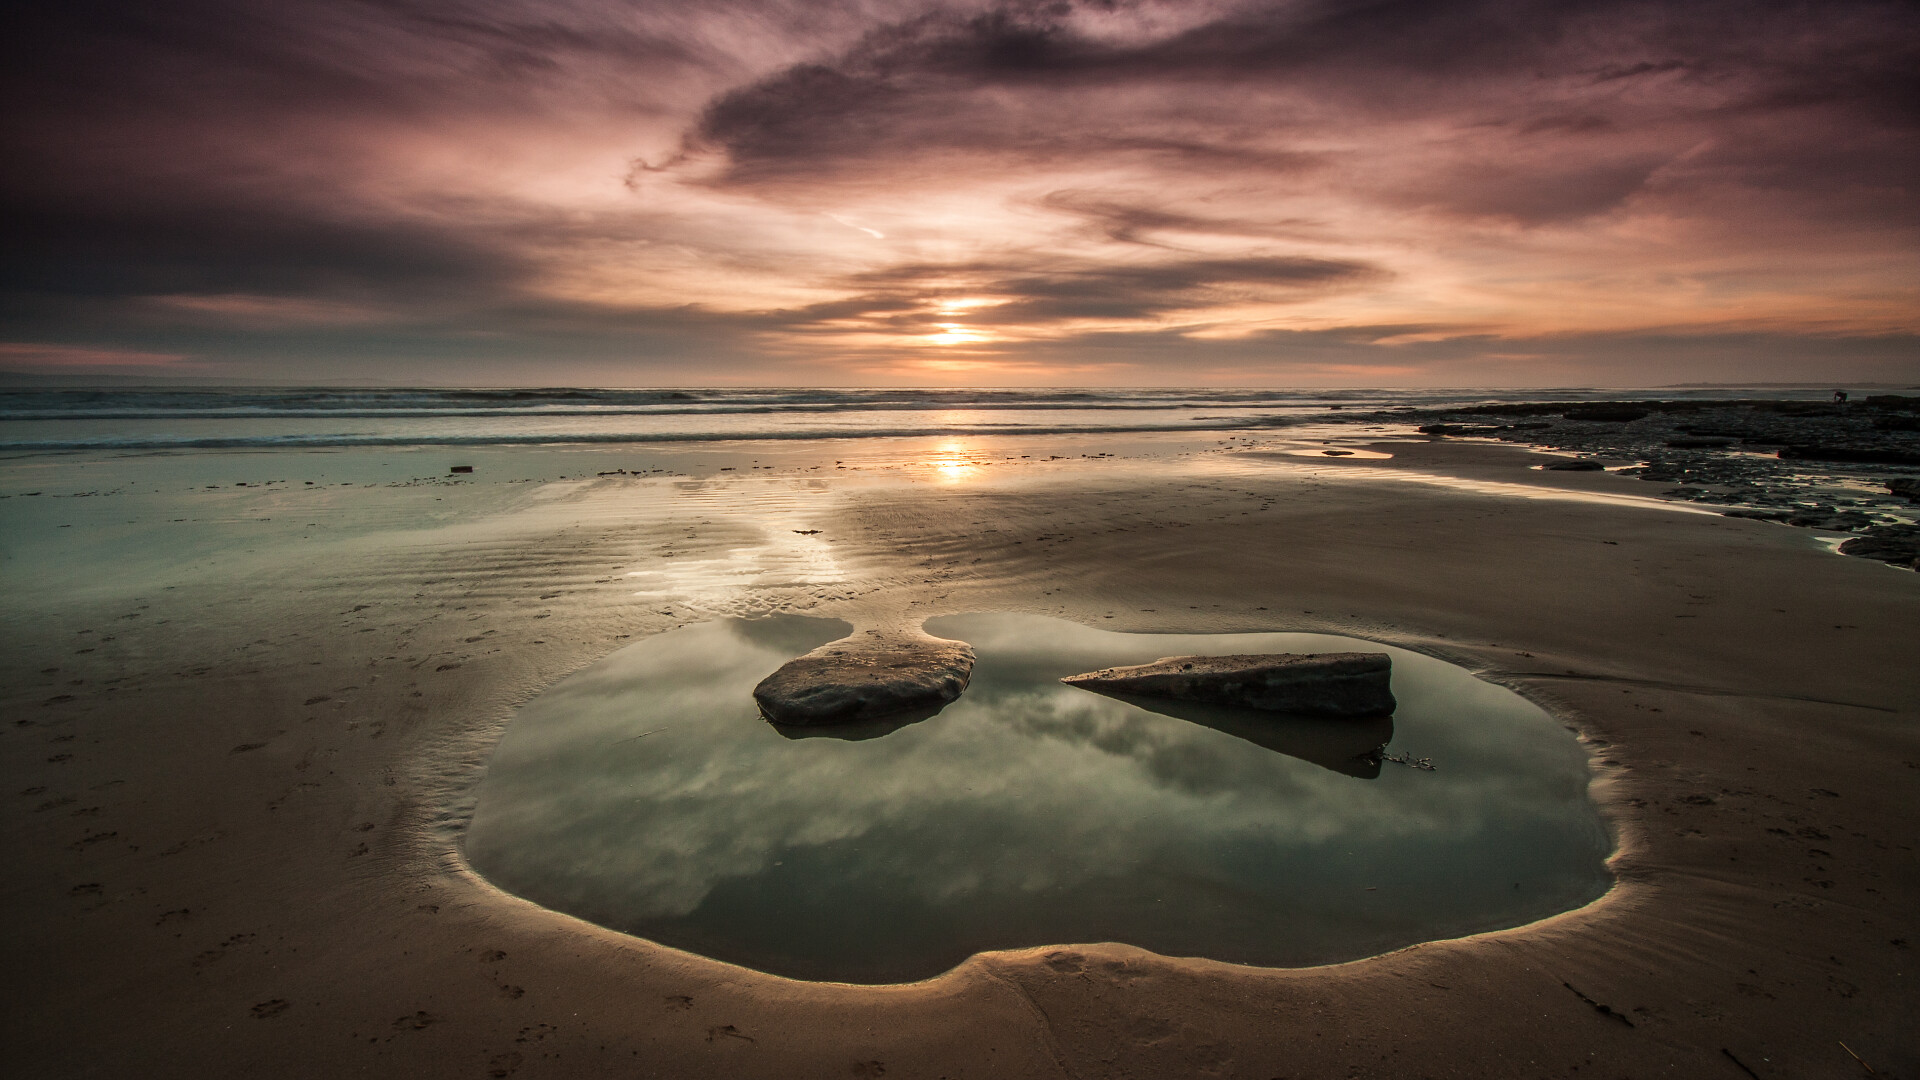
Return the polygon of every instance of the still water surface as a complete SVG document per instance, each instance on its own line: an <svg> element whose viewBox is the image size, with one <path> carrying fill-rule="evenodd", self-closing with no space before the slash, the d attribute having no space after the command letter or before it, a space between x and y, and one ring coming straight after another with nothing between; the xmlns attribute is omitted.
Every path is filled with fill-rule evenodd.
<svg viewBox="0 0 1920 1080"><path fill-rule="evenodd" d="M631 645L531 702L510 726L483 780L467 844L471 862L497 885L545 906L702 955L796 978L883 984L934 976L981 950L1117 940L1162 953L1274 967L1357 959L1416 942L1523 924L1589 902L1608 889L1609 834L1587 793L1588 759L1571 735L1532 703L1433 658L1354 639L1310 634L1150 635L1113 633L1034 615L980 614L931 619L928 632L973 643L979 658L967 693L935 717L915 724L793 739L759 718L749 690L789 658L848 633L845 622L789 616L698 624ZM1400 708L1392 721L1294 721L1220 708L1117 699L1058 684L1060 676L1172 654L1389 651ZM1430 772L1370 755L1383 742L1389 754L1432 759Z"/></svg>

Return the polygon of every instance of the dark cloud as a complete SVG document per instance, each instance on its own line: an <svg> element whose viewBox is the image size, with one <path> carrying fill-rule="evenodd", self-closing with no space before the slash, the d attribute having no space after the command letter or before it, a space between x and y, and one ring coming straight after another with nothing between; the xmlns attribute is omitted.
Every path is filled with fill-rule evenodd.
<svg viewBox="0 0 1920 1080"><path fill-rule="evenodd" d="M11 6L0 54L0 89L10 102L0 125L10 151L0 163L0 225L9 241L0 255L1 303L42 307L58 295L137 297L234 293L317 298L364 297L392 303L460 295L481 303L510 292L527 270L526 251L500 232L499 208L482 208L468 221L382 197L375 150L406 132L470 115L528 110L541 89L611 68L662 69L694 62L688 42L636 35L578 5L542 10L510 4L325 3L188 0L164 4L79 0L72 4Z"/></svg>
<svg viewBox="0 0 1920 1080"><path fill-rule="evenodd" d="M1338 288L1376 281L1385 274L1377 268L1353 261L1290 257L1252 257L1224 259L1193 259L1143 266L1111 266L1078 272L1021 275L990 284L989 294L1013 297L1008 303L979 312L970 321L990 325L1041 323L1073 319L1131 320L1156 317L1235 299L1292 300Z"/></svg>
<svg viewBox="0 0 1920 1080"><path fill-rule="evenodd" d="M1080 218L1093 234L1116 243L1167 246L1156 239L1164 234L1184 234L1190 236L1215 236L1257 239L1297 238L1314 230L1316 223L1300 219L1263 220L1255 218L1206 215L1157 204L1149 197L1137 194L1109 193L1079 189L1062 189L1050 192L1038 202L1043 209Z"/></svg>
<svg viewBox="0 0 1920 1080"><path fill-rule="evenodd" d="M1589 113L1568 113L1542 116L1525 121L1519 129L1522 134L1529 135L1545 133L1589 134L1618 130L1616 125L1607 118Z"/></svg>
<svg viewBox="0 0 1920 1080"><path fill-rule="evenodd" d="M642 164L646 171L669 171L718 153L724 156L724 170L709 181L722 186L771 186L839 179L863 183L879 173L921 172L944 156L1018 160L1030 166L1082 164L1094 160L1129 161L1173 167L1229 167L1278 173L1313 168L1316 154L1241 143L1228 132L1199 131L1184 123L1155 124L1152 119L1094 111L1066 115L1015 100L972 97L968 86L906 88L856 77L826 66L808 64L791 69L775 79L728 94L709 107L679 153L662 165Z"/></svg>
<svg viewBox="0 0 1920 1080"><path fill-rule="evenodd" d="M710 182L757 187L842 181L859 185L954 154L1045 163L1157 156L1163 166L1276 176L1329 163L1328 145L1370 125L1433 120L1506 129L1518 143L1427 147L1428 174L1370 179L1387 199L1536 224L1605 212L1636 191L1660 160L1695 148L1705 139L1761 137L1759 131L1724 127L1727 112L1764 113L1789 129L1771 132L1818 146L1847 125L1911 130L1920 86L1920 17L1910 5L1867 2L1825 9L1817 22L1797 3L1729 2L1663 6L1644 3L1386 0L1243 6L1170 35L1102 40L1084 29L1071 5L1015 6L971 15L941 11L876 29L840 56L799 64L713 100L685 147L687 158L720 154L724 167ZM1501 178L1474 185L1448 156L1454 150L1494 157L1546 145L1565 154L1499 162Z"/></svg>
<svg viewBox="0 0 1920 1080"><path fill-rule="evenodd" d="M636 87L650 77L684 77L688 69L726 65L724 55L693 35L649 31L627 17L625 5L580 2L524 3L507 0L437 3L415 0L333 3L322 0L182 0L159 5L127 0L76 0L72 3L11 6L4 83L17 102L121 116L191 109L197 116L173 115L174 124L223 116L350 110L363 118L369 109L403 115L446 111L450 106L513 107L531 92L566 84L618 94L619 87L598 82L611 72Z"/></svg>
<svg viewBox="0 0 1920 1080"><path fill-rule="evenodd" d="M1459 215L1506 219L1530 225L1579 220L1614 210L1644 188L1655 170L1669 160L1663 156L1639 156L1617 161L1608 160L1563 166L1493 160L1457 166L1442 184L1425 186L1410 193L1409 199Z"/></svg>
<svg viewBox="0 0 1920 1080"><path fill-rule="evenodd" d="M322 213L298 206L233 203L192 205L97 204L80 201L63 205L15 203L0 211L0 228L10 240L0 252L0 289L12 293L145 296L244 293L286 297L393 300L498 293L526 273L519 255L470 232L432 227L425 222L330 220Z"/></svg>
<svg viewBox="0 0 1920 1080"><path fill-rule="evenodd" d="M842 331L850 324L905 333L929 333L956 317L973 327L1041 327L1078 320L1123 321L1153 319L1240 299L1286 302L1377 282L1387 275L1380 268L1356 261L1298 257L1268 256L1235 258L1186 258L1134 265L1044 266L1012 263L904 264L850 276L844 284L856 294L848 299L765 314L768 324L794 330ZM969 300L963 316L940 312L941 300Z"/></svg>

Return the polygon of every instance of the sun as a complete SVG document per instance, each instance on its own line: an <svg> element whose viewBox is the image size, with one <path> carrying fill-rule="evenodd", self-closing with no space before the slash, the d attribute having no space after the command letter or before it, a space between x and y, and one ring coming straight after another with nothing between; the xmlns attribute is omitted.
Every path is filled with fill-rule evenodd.
<svg viewBox="0 0 1920 1080"><path fill-rule="evenodd" d="M946 346L979 343L991 340L987 334L958 323L938 323L939 331L925 336L921 339L935 346Z"/></svg>

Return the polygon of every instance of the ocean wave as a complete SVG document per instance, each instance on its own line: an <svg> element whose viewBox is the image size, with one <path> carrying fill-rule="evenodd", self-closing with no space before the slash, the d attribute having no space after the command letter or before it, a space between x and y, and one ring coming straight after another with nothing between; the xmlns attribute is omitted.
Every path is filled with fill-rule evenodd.
<svg viewBox="0 0 1920 1080"><path fill-rule="evenodd" d="M45 418L75 418L92 413L121 419L140 412L179 418L193 413L287 415L351 415L355 413L457 415L536 411L606 413L616 409L718 411L817 407L826 409L1077 408L1174 408L1186 406L1283 405L1330 399L1325 392L1185 389L1051 390L756 389L670 390L542 389L118 388L112 389L0 388L0 414L43 414Z"/></svg>
<svg viewBox="0 0 1920 1080"><path fill-rule="evenodd" d="M609 406L508 408L345 409L244 408L161 410L0 410L0 421L103 421L293 419L550 418L588 418L628 416L775 415L888 412L938 412L961 411L990 412L1105 411L1128 412L1192 409L1272 409L1279 403L1182 401L1162 403L979 403L964 405L917 403L828 403L633 407Z"/></svg>
<svg viewBox="0 0 1920 1080"><path fill-rule="evenodd" d="M1428 406L1522 400L1577 400L1596 391L1566 387L1554 390L1125 388L1121 389L849 389L781 388L707 389L474 388L124 387L101 389L0 387L0 421L33 422L239 421L265 419L400 420L446 418L584 418L785 415L961 411L996 412L1146 412L1176 410L1260 411L1344 407Z"/></svg>
<svg viewBox="0 0 1920 1080"><path fill-rule="evenodd" d="M1277 416L1250 416L1229 422L1137 425L1041 425L1007 424L949 425L860 429L776 430L673 432L504 433L460 435L336 433L229 436L143 436L0 441L0 454L97 450L297 449L304 448L437 446L503 446L682 443L699 442L857 440L885 438L1033 435L1210 432L1284 427L1294 420Z"/></svg>
<svg viewBox="0 0 1920 1080"><path fill-rule="evenodd" d="M1586 397L1655 396L1678 399L1733 393L1727 387L1624 390L1587 387L1527 388L958 388L716 388L692 389L516 388L123 386L108 388L0 385L0 413L42 412L53 418L103 412L119 418L135 412L181 417L192 412L345 415L361 412L479 415L532 410L604 412L610 409L742 409L816 406L835 409L1070 408L1284 407L1321 404L1426 405L1582 399ZM1744 396L1771 396L1763 389L1739 391Z"/></svg>

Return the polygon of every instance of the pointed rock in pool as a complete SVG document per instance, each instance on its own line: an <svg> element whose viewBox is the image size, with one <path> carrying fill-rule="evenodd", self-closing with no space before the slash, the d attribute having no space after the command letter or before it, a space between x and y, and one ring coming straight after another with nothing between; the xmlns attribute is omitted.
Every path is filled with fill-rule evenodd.
<svg viewBox="0 0 1920 1080"><path fill-rule="evenodd" d="M1338 717L1375 717L1391 715L1397 704L1390 690L1391 659L1384 653L1331 653L1323 654L1258 654L1170 657L1143 665L1103 669L1065 678L1060 681L1087 689L1189 701L1209 702L1307 716Z"/></svg>
<svg viewBox="0 0 1920 1080"><path fill-rule="evenodd" d="M753 695L765 717L778 724L803 725L831 724L898 716L903 713L935 711L958 697L967 687L974 660L974 650L964 643L926 637L887 637L863 641L847 639L829 644L787 663L756 686Z"/></svg>

